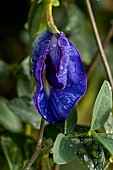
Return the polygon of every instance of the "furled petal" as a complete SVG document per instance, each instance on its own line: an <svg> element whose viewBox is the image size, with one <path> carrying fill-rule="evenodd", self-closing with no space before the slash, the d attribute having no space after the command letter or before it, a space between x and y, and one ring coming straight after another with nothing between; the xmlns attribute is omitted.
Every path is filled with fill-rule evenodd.
<svg viewBox="0 0 113 170"><path fill-rule="evenodd" d="M50 44L50 42L52 35L53 34L48 31L46 31L41 37L37 37L39 38L35 40L33 52L32 65L32 67L33 73L37 83L37 87L39 86L40 89L42 86L42 77L44 73L45 67L45 62L47 53L48 55ZM40 90L39 88L38 92Z"/></svg>
<svg viewBox="0 0 113 170"><path fill-rule="evenodd" d="M62 83L58 81L57 76L56 76L59 69L60 59L60 50L57 43L57 36L55 35L53 35L51 39L50 47L49 52L47 56L46 63L46 77L48 81L48 83L54 87L59 89L63 88L63 84Z"/></svg>
<svg viewBox="0 0 113 170"><path fill-rule="evenodd" d="M60 59L59 70L57 74L58 81L62 83L64 85L64 89L65 88L67 81L67 69L69 58L69 53L70 45L68 40L63 33L60 33L58 37L58 45L60 49Z"/></svg>

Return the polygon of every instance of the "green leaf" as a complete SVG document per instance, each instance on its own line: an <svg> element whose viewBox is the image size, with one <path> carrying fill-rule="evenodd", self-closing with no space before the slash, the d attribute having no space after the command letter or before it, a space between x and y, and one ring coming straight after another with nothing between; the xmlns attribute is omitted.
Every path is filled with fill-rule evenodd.
<svg viewBox="0 0 113 170"><path fill-rule="evenodd" d="M20 119L9 109L7 105L8 101L6 98L2 97L0 97L0 125L2 125L2 126L10 131L15 132L20 132L22 129L22 123Z"/></svg>
<svg viewBox="0 0 113 170"><path fill-rule="evenodd" d="M103 125L104 125L104 124L107 120L111 111L112 107L112 93L111 88L109 82L105 81L104 82L100 90L98 95L94 106L92 120L91 125L91 129L95 129L93 130L97 129Z"/></svg>
<svg viewBox="0 0 113 170"><path fill-rule="evenodd" d="M94 164L88 152L83 144L79 144L78 149L77 147L78 150L77 155L79 158L84 164L84 165L90 169L92 169L93 168L94 170Z"/></svg>
<svg viewBox="0 0 113 170"><path fill-rule="evenodd" d="M59 133L54 144L53 150L53 154L54 162L58 164L64 164L68 162L76 155L77 151L77 146L80 142L80 140L76 138L74 139L66 137L64 134L60 133Z"/></svg>
<svg viewBox="0 0 113 170"><path fill-rule="evenodd" d="M23 97L24 98L16 98L10 101L9 100L8 107L20 118L21 118L22 121L26 123L28 123L34 127L34 128L39 129L40 125L40 122L41 118L38 113L33 104L33 103L30 102L32 101L27 98Z"/></svg>
<svg viewBox="0 0 113 170"><path fill-rule="evenodd" d="M10 170L19 170L23 168L23 157L22 153L20 149L13 140L9 137L5 136L1 136L1 145L6 158L9 165Z"/></svg>
<svg viewBox="0 0 113 170"><path fill-rule="evenodd" d="M113 154L113 139L111 138L106 137L108 136L105 137L99 134L98 136L99 136L102 142L100 143L104 144L104 146L111 154L112 156Z"/></svg>
<svg viewBox="0 0 113 170"><path fill-rule="evenodd" d="M54 142L58 134L63 132L64 130L64 124L47 124L45 127L44 132L44 136L46 139L51 138ZM52 132L51 130L52 128ZM54 133L53 134L53 132L54 132Z"/></svg>
<svg viewBox="0 0 113 170"><path fill-rule="evenodd" d="M104 126L106 133L113 133L113 117L112 112L111 112L108 118L108 119L104 125Z"/></svg>
<svg viewBox="0 0 113 170"><path fill-rule="evenodd" d="M43 18L45 14L45 10L43 1L42 0L40 4L40 0L38 3L37 0L34 0L32 4L29 12L28 21L29 35L30 35L31 43L31 45L34 40L36 36L37 31L39 35L40 34L44 32L47 28L45 21Z"/></svg>
<svg viewBox="0 0 113 170"><path fill-rule="evenodd" d="M76 125L77 121L77 112L76 107L74 107L69 116L65 123L65 134L68 134L72 132Z"/></svg>
<svg viewBox="0 0 113 170"><path fill-rule="evenodd" d="M17 88L18 96L21 97L25 96L30 97L31 97L33 88L33 85L31 80L24 78L18 78L17 83Z"/></svg>
<svg viewBox="0 0 113 170"><path fill-rule="evenodd" d="M113 154L113 139L112 138L108 138L106 133L106 136L101 134L97 134L94 130L90 130L89 133L90 137L91 135L99 141L110 153L112 156Z"/></svg>

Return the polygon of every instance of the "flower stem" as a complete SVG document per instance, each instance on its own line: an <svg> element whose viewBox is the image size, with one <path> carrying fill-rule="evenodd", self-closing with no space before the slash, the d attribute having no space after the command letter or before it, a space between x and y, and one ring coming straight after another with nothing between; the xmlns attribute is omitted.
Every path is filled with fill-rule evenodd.
<svg viewBox="0 0 113 170"><path fill-rule="evenodd" d="M89 80L92 73L95 68L100 56L100 54L98 50L94 55L90 64L88 67L87 72L87 79ZM111 22L111 26L102 44L103 46L103 48L105 48L109 42L111 38L113 35L113 22Z"/></svg>
<svg viewBox="0 0 113 170"><path fill-rule="evenodd" d="M96 40L98 46L101 56L102 61L104 65L105 69L107 75L112 88L113 91L113 81L111 71L108 63L107 60L105 53L103 49L99 34L97 28L93 13L90 2L90 0L86 0L86 3L88 11L91 21L92 25Z"/></svg>
<svg viewBox="0 0 113 170"><path fill-rule="evenodd" d="M54 168L54 170L59 170L60 166L61 165L56 164Z"/></svg>
<svg viewBox="0 0 113 170"><path fill-rule="evenodd" d="M51 32L56 33L60 33L60 31L59 31L54 23L54 21L52 13L52 0L49 0L46 5L46 19L47 25Z"/></svg>
<svg viewBox="0 0 113 170"><path fill-rule="evenodd" d="M29 161L27 163L25 167L24 166L24 170L29 170L29 169L36 159L39 154L41 150L42 141L43 137L44 128L45 124L45 120L42 118L40 126L39 135L38 133L38 138L35 150Z"/></svg>

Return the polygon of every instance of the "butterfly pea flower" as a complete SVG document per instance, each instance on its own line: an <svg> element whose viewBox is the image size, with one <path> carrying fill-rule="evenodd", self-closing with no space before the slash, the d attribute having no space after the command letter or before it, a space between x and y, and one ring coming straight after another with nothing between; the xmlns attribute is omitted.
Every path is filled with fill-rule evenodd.
<svg viewBox="0 0 113 170"><path fill-rule="evenodd" d="M34 104L39 113L46 121L51 123L54 124L60 124L64 122L68 117L71 111L77 102L84 94L86 90L86 83L87 85L85 70L79 53L75 46L70 42L62 32L58 34L54 34L48 31L46 31L39 37L35 40L34 44L32 62L32 71L35 78L36 84L36 90L33 99Z"/></svg>

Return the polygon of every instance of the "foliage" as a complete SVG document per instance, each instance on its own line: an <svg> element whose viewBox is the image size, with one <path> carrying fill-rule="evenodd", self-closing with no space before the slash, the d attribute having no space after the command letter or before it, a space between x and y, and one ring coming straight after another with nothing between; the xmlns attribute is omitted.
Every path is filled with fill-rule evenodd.
<svg viewBox="0 0 113 170"><path fill-rule="evenodd" d="M40 34L46 30L47 26L44 21L45 0L35 0L31 3L30 0L26 2L22 1L20 6L25 8L23 11L19 10L18 13L10 16L6 9L6 5L1 4L6 12L7 17L5 21L0 20L1 24L0 33L1 40L0 41L0 116L0 170L22 170L28 160L29 160L35 149L37 139L37 135L39 132L41 118L34 106L32 102L32 97L35 90L35 85L33 77L30 73L30 68L31 66L30 59L32 52L32 43L37 34ZM98 170L104 169L111 170L113 169L113 158L112 160L113 152L113 127L112 104L112 90L106 75L102 62L99 60L88 82L88 87L85 95L73 109L64 124L54 125L47 123L45 125L42 146L40 153L30 169L55 170L57 164L59 164L59 170L77 170L81 169ZM53 10L53 14L55 22L59 30L63 31L66 35L76 46L79 50L87 72L92 60L97 48L86 5L82 0L63 0L59 2L58 0L52 0ZM106 2L106 0L100 1L94 1L92 0L91 3L95 18L101 38L103 39L107 33L113 14L112 10L113 2L111 1ZM113 74L112 59L113 48L111 48L113 44L112 38L107 45L105 51L108 57L108 62ZM9 7L13 6L13 1L11 1ZM10 23L8 17L12 19Z"/></svg>

